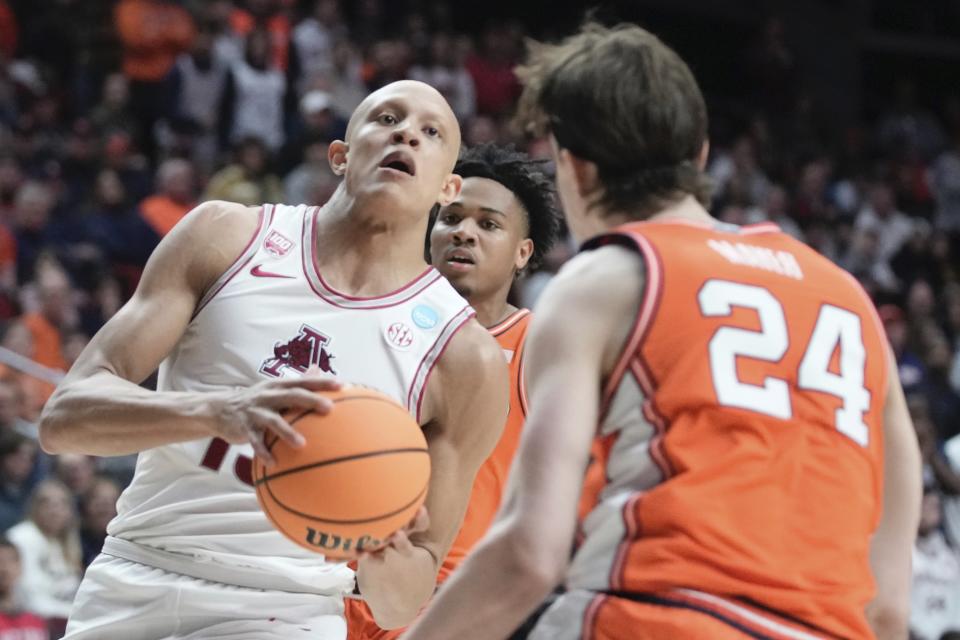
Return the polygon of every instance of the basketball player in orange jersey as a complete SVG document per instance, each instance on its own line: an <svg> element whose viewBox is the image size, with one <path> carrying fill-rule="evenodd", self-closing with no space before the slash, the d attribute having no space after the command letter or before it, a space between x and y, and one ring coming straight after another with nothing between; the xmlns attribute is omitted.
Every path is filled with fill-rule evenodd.
<svg viewBox="0 0 960 640"><path fill-rule="evenodd" d="M424 514L407 534L399 531L385 548L361 557L355 577L380 625L389 628L408 624L434 591L437 573L457 532L477 470L499 439L508 406L507 371L498 343L473 319L474 311L423 258L423 243L431 207L455 200L462 180L451 173L459 151L460 135L456 119L442 95L423 83L405 81L390 84L367 97L352 115L345 140L330 144L330 165L344 179L324 207L267 205L255 209L223 202L203 203L168 235L151 258L137 293L91 342L46 407L41 426L42 445L49 451L110 455L140 452L135 477L121 498L103 552L86 572L67 630L67 639L192 638L346 638L342 596L354 587L354 571L290 542L271 526L257 504L250 477L252 454L271 460L262 438L269 430L298 447L304 441L280 416L290 406L330 412L330 402L312 392L337 387L328 377L378 388L403 403L425 429L433 469ZM137 385L160 365L158 392Z"/></svg>
<svg viewBox="0 0 960 640"><path fill-rule="evenodd" d="M439 581L445 580L490 526L499 507L526 413L526 395L522 377L525 339L531 315L528 309L519 309L508 302L508 295L518 272L537 266L556 240L559 224L552 184L540 169L540 163L515 150L494 145L479 145L463 152L453 171L464 179L458 198L439 211L429 237L432 263L477 312L477 320L497 339L509 365L510 381L510 407L505 428L497 446L478 472L462 527L440 569ZM400 636L401 630L383 630L376 624L362 600L349 598L345 601L349 640L389 640Z"/></svg>
<svg viewBox="0 0 960 640"><path fill-rule="evenodd" d="M518 116L552 141L559 193L572 234L587 243L543 294L529 334L526 365L531 407L504 506L490 530L413 626L409 639L502 639L561 580L567 590L540 618L531 639L725 639L905 638L911 550L921 493L918 449L884 333L870 301L852 277L769 223L745 228L719 223L705 211L706 108L687 64L655 37L634 25L608 29L592 24L556 46L537 46L520 74L525 87Z"/></svg>

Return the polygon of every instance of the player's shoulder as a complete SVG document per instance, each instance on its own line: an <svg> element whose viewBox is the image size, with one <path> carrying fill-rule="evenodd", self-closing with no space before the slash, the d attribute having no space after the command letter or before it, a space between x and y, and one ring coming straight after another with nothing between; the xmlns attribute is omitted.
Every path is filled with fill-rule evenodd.
<svg viewBox="0 0 960 640"><path fill-rule="evenodd" d="M438 367L459 376L476 375L481 372L496 369L504 361L501 349L498 343L488 330L479 324L475 319L471 319L452 337L438 363Z"/></svg>
<svg viewBox="0 0 960 640"><path fill-rule="evenodd" d="M639 252L620 245L607 245L580 253L565 264L544 292L542 302L538 307L538 316L544 312L553 313L561 306L571 312L578 309L589 313L606 309L639 298L645 283L645 267L643 259Z"/></svg>
<svg viewBox="0 0 960 640"><path fill-rule="evenodd" d="M242 235L245 230L251 232L259 225L262 214L262 207L252 207L241 204L219 200L210 200L199 204L186 215L177 226L187 228L194 232L222 233L227 232L231 235Z"/></svg>

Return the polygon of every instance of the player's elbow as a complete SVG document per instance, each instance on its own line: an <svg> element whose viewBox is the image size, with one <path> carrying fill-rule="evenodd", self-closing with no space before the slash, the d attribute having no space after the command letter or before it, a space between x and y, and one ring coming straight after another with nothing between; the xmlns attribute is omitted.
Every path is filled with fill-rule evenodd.
<svg viewBox="0 0 960 640"><path fill-rule="evenodd" d="M909 602L890 599L877 599L868 606L867 611L868 621L875 635L878 640L891 640L904 638L908 635L909 619Z"/></svg>
<svg viewBox="0 0 960 640"><path fill-rule="evenodd" d="M376 623L381 629L390 630L401 629L410 625L415 619L420 607L410 609L406 608L384 607L375 607L371 606L371 612Z"/></svg>
<svg viewBox="0 0 960 640"><path fill-rule="evenodd" d="M563 579L567 564L567 553L561 549L561 545L553 541L549 533L534 530L521 524L512 528L504 546L512 552L511 565L515 567L517 574L516 579L524 584L527 589L538 592L549 592Z"/></svg>
<svg viewBox="0 0 960 640"><path fill-rule="evenodd" d="M38 424L40 446L47 454L60 454L69 452L68 443L68 429L69 421L63 400L64 390L59 388L47 401L41 414Z"/></svg>

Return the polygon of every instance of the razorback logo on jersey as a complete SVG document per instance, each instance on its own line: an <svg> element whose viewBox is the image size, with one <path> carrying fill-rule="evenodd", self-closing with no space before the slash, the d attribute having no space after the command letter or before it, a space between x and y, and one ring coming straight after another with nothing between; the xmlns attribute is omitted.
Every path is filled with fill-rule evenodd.
<svg viewBox="0 0 960 640"><path fill-rule="evenodd" d="M304 373L312 366L317 366L324 372L336 375L336 371L332 367L331 361L334 357L326 348L331 339L312 327L305 324L300 327L298 335L284 343L279 342L275 344L272 357L265 359L260 368L260 372L273 377L279 377L285 367L292 369L297 372Z"/></svg>

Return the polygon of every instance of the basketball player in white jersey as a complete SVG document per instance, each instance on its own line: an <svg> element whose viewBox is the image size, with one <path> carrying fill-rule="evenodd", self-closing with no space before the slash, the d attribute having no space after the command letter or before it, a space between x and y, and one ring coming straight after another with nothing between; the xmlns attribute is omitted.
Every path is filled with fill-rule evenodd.
<svg viewBox="0 0 960 640"><path fill-rule="evenodd" d="M473 310L422 257L430 207L454 200L462 181L451 173L461 143L457 121L441 94L424 84L402 80L372 94L354 111L345 138L330 145L330 164L344 180L324 207L268 205L255 209L218 201L202 204L171 232L153 254L134 298L96 335L47 405L41 423L41 442L47 451L110 455L140 452L135 477L121 498L102 553L88 570L77 597L66 638L79 639L345 638L342 595L354 587L354 573L344 564L324 561L322 540L316 554L296 546L272 528L258 506L249 476L253 452L270 461L262 436L270 430L296 446L303 441L279 415L290 406L328 413L332 405L313 391L337 388L333 379L376 387L403 403L423 426L430 448L432 475L424 513L408 534L399 532L384 549L361 557L355 578L381 627L405 626L433 593L437 572L462 518L476 470L497 441L508 406L505 363L496 341L473 319ZM155 393L137 385L160 365L159 385Z"/></svg>

